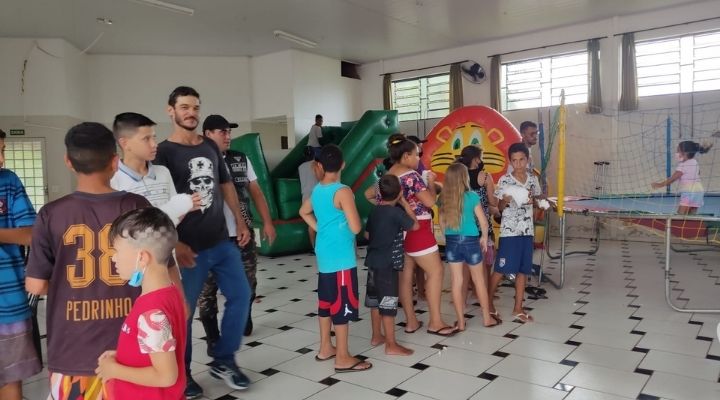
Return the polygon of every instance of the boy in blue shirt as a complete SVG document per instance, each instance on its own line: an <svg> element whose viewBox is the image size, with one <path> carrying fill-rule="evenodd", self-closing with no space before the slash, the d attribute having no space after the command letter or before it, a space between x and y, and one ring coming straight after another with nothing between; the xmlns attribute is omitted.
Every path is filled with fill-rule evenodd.
<svg viewBox="0 0 720 400"><path fill-rule="evenodd" d="M33 342L31 314L27 299L27 293L24 288L24 260L19 246L29 246L31 239L31 228L35 220L36 214L23 186L16 174L4 168L5 133L0 129L0 355L0 399L17 400L22 399L21 381L40 372L41 366Z"/></svg>
<svg viewBox="0 0 720 400"><path fill-rule="evenodd" d="M322 148L318 160L323 177L313 190L310 198L304 202L300 209L300 215L310 227L317 232L315 250L319 272L317 293L319 302L318 311L321 339L321 344L316 360L323 361L335 358L335 371L339 373L362 371L372 368L372 364L353 357L349 354L348 339L348 322L358 318L358 283L355 252L355 236L361 229L361 221L356 207L352 190L347 186L340 183L340 172L344 165L342 153L339 147L331 144ZM331 341L331 325L335 326L336 347L334 348Z"/></svg>

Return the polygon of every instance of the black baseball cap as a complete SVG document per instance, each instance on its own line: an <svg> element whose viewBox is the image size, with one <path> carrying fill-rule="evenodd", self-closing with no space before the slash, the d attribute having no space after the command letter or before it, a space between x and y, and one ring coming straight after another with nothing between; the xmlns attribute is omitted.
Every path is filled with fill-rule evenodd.
<svg viewBox="0 0 720 400"><path fill-rule="evenodd" d="M236 123L231 123L226 120L223 116L219 115L209 115L204 121L202 127L203 131L210 130L215 130L219 129L222 130L232 128L237 128L239 125Z"/></svg>

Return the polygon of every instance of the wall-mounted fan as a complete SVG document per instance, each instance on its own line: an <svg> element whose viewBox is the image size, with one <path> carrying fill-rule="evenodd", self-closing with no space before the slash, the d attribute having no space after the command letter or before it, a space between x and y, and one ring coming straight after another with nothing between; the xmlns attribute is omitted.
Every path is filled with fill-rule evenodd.
<svg viewBox="0 0 720 400"><path fill-rule="evenodd" d="M478 63L474 61L470 60L470 61L463 62L460 66L462 72L462 76L468 81L472 83L479 84L485 81L487 76L485 72L483 67Z"/></svg>

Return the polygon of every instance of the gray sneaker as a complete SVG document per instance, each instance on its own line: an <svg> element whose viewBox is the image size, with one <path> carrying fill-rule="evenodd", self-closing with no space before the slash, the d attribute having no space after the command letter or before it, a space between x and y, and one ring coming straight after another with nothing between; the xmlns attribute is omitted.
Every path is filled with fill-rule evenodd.
<svg viewBox="0 0 720 400"><path fill-rule="evenodd" d="M214 361L209 372L213 378L225 381L226 385L231 388L237 390L243 390L248 388L250 384L249 378L243 373L240 370L233 361Z"/></svg>

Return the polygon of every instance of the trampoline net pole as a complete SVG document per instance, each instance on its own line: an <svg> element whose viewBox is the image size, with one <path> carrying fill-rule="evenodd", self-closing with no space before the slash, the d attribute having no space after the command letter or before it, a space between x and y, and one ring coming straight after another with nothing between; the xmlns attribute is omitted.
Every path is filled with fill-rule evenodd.
<svg viewBox="0 0 720 400"><path fill-rule="evenodd" d="M560 96L561 101L559 109L558 136L558 165L557 188L557 208L558 216L562 218L564 214L565 177L566 144L566 117L565 94L563 89Z"/></svg>

